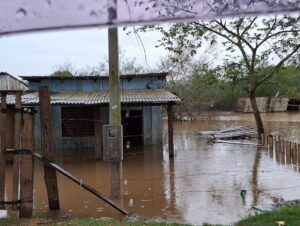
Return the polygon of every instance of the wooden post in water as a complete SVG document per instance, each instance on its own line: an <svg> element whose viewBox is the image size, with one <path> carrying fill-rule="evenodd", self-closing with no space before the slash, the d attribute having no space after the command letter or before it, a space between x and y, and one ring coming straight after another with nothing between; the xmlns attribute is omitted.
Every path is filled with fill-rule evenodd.
<svg viewBox="0 0 300 226"><path fill-rule="evenodd" d="M5 173L6 161L5 157L6 145L6 113L3 111L6 111L7 107L6 100L6 92L1 92L1 124L0 122L1 130L1 141L0 160L0 201L5 201ZM4 209L5 207L4 205L0 205L0 209Z"/></svg>
<svg viewBox="0 0 300 226"><path fill-rule="evenodd" d="M41 119L42 143L43 154L45 158L49 161L54 161L54 147L52 129L51 105L50 100L50 95L48 87L42 86L39 89L40 114ZM60 210L58 191L56 171L44 163L45 182L47 191L49 208L51 210Z"/></svg>
<svg viewBox="0 0 300 226"><path fill-rule="evenodd" d="M174 149L173 132L173 116L172 105L170 104L168 105L167 106L168 122L168 136L169 152L169 157L172 158L174 157Z"/></svg>
<svg viewBox="0 0 300 226"><path fill-rule="evenodd" d="M285 164L285 142L282 138L280 141L280 145L281 157L281 164Z"/></svg>
<svg viewBox="0 0 300 226"><path fill-rule="evenodd" d="M14 149L20 149L21 147L21 104L21 96L22 92L18 90L15 94L15 110L16 110L14 114L14 129L15 127L14 134ZM20 173L20 159L19 154L14 154L13 167L13 200L19 200L19 191ZM12 208L16 209L19 207L16 205Z"/></svg>
<svg viewBox="0 0 300 226"><path fill-rule="evenodd" d="M296 165L297 163L297 144L295 143L293 143L293 156L292 163Z"/></svg>
<svg viewBox="0 0 300 226"><path fill-rule="evenodd" d="M277 140L275 140L275 154L276 160L279 164L280 162L279 147L279 141Z"/></svg>
<svg viewBox="0 0 300 226"><path fill-rule="evenodd" d="M270 156L273 157L273 152L274 148L273 143L273 135L270 134L269 137L268 141L269 139L269 146Z"/></svg>
<svg viewBox="0 0 300 226"><path fill-rule="evenodd" d="M298 145L299 144L295 143L295 159L294 164L297 165L298 159L297 161L298 157Z"/></svg>
<svg viewBox="0 0 300 226"><path fill-rule="evenodd" d="M265 136L263 132L261 135L261 143L264 147L265 144L265 139L264 138Z"/></svg>
<svg viewBox="0 0 300 226"><path fill-rule="evenodd" d="M20 196L21 202L19 212L19 217L32 217L33 205L33 159L32 152L33 154L35 149L34 146L34 117L33 113L23 112L23 123L21 133L21 148L30 151L28 154L21 155L20 162Z"/></svg>
<svg viewBox="0 0 300 226"><path fill-rule="evenodd" d="M298 156L297 154L298 158L297 157L298 160L298 166L300 169L300 144L298 144L298 148L297 152Z"/></svg>
<svg viewBox="0 0 300 226"><path fill-rule="evenodd" d="M286 162L287 164L291 164L291 142L290 141L286 141Z"/></svg>

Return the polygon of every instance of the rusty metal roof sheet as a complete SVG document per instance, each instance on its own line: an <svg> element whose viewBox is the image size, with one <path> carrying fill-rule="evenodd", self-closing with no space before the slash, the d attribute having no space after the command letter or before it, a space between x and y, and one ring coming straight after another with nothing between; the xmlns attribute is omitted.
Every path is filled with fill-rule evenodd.
<svg viewBox="0 0 300 226"><path fill-rule="evenodd" d="M164 89L144 89L140 90L121 90L121 104L166 104L170 103L173 104L181 102L180 98L168 91ZM102 92L67 92L51 93L51 104L56 105L88 105L109 104L109 93L104 91ZM36 105L39 103L39 99L38 92L33 92L22 95L22 104L27 105ZM7 102L9 104L14 104L15 100L15 97L11 95L8 95Z"/></svg>
<svg viewBox="0 0 300 226"><path fill-rule="evenodd" d="M62 76L42 75L26 75L22 76L19 76L23 79L28 81L32 81L51 80L98 80L109 79L109 77L107 76ZM155 77L164 78L169 74L166 72L158 72L156 73L150 73L130 74L126 74L120 75L120 78L123 79L144 78L149 77Z"/></svg>

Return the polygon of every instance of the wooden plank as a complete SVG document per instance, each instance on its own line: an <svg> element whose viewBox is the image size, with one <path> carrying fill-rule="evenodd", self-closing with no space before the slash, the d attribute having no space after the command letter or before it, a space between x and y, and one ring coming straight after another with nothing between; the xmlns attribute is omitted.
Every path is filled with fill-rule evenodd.
<svg viewBox="0 0 300 226"><path fill-rule="evenodd" d="M15 154L14 156L13 171L13 200L19 200L19 192L20 172L20 159L18 154ZM15 127L14 134L14 148L16 149L20 149L21 147L21 113L14 113L14 119L15 117L14 124L14 129ZM16 102L15 103L15 108L17 109L21 109L21 92L17 92L15 95ZM14 209L18 208L18 206L13 206Z"/></svg>
<svg viewBox="0 0 300 226"><path fill-rule="evenodd" d="M173 131L173 114L172 105L168 105L167 107L168 121L168 136L169 152L169 157L172 158L174 157L174 148Z"/></svg>
<svg viewBox="0 0 300 226"><path fill-rule="evenodd" d="M253 137L256 133L256 131L248 126L239 126L235 127L232 127L221 130L211 131L207 131L199 132L199 133L203 138L214 139L223 139L236 138L249 137Z"/></svg>
<svg viewBox="0 0 300 226"><path fill-rule="evenodd" d="M38 159L42 161L50 167L56 170L63 175L74 182L100 199L111 206L116 209L120 212L125 215L129 215L129 212L120 207L112 201L104 196L96 190L90 186L88 185L80 179L76 178L75 176L63 169L63 168L52 162L50 162L43 158L40 154L36 153L34 153L34 156Z"/></svg>
<svg viewBox="0 0 300 226"><path fill-rule="evenodd" d="M42 151L44 155L48 160L53 161L54 159L54 147L52 129L51 105L50 102L50 95L48 87L42 86L39 89L40 117L41 115L42 138ZM44 166L45 180L48 198L49 210L60 210L58 191L56 171L52 168L45 164Z"/></svg>
<svg viewBox="0 0 300 226"><path fill-rule="evenodd" d="M0 160L0 201L5 201L5 168L6 166L5 153L4 153L7 147L6 146L6 133L5 129L6 125L6 115L5 113L1 113L1 137L1 141ZM3 92L1 94L1 110L5 110L7 108L6 99L6 94L7 93ZM5 206L0 204L0 209L4 209L5 207Z"/></svg>
<svg viewBox="0 0 300 226"><path fill-rule="evenodd" d="M33 158L32 154L34 151L34 115L29 113L23 113L23 124L21 132L21 148L29 150L32 152L28 154L21 155L20 160L20 197L21 201L19 213L19 217L31 217L33 209L33 178L34 180L33 173Z"/></svg>
<svg viewBox="0 0 300 226"><path fill-rule="evenodd" d="M225 140L217 139L212 141L215 143L223 143L230 144L245 145L249 145L258 146L262 146L262 145L257 143L251 142L243 142L239 141Z"/></svg>

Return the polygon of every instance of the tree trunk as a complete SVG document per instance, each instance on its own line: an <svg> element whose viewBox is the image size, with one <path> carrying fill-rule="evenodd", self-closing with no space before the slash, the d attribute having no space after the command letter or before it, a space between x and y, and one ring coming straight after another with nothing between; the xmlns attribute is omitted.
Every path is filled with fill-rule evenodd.
<svg viewBox="0 0 300 226"><path fill-rule="evenodd" d="M250 92L250 98L251 104L253 111L256 123L257 128L258 138L261 139L261 134L265 133L264 132L264 129L262 121L259 110L257 105L256 98L256 88L252 88Z"/></svg>

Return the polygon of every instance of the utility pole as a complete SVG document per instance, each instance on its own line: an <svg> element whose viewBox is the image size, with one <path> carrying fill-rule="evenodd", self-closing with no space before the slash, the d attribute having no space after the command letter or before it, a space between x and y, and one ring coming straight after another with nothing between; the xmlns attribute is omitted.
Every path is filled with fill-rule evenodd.
<svg viewBox="0 0 300 226"><path fill-rule="evenodd" d="M116 133L120 135L117 142L121 145L118 145L109 151L118 152L119 158L112 159L110 162L111 166L111 195L116 198L120 198L122 193L122 166L123 152L122 147L123 137L121 123L121 106L120 102L121 97L120 86L119 60L118 35L118 28L109 28L108 31L109 53L109 94L110 98L109 107L109 126L116 126L116 128L120 128L120 132ZM117 0L108 0L108 22L113 24L113 21L117 19Z"/></svg>

